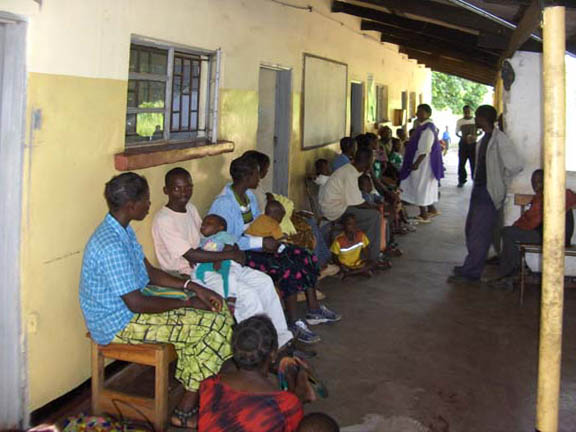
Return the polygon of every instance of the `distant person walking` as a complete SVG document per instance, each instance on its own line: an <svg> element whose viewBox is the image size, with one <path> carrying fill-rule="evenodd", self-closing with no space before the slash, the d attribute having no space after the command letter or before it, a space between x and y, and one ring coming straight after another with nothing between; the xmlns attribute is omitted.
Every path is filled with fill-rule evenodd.
<svg viewBox="0 0 576 432"><path fill-rule="evenodd" d="M442 136L442 140L444 141L445 145L445 150L448 150L451 143L451 138L448 125L446 126Z"/></svg>
<svg viewBox="0 0 576 432"><path fill-rule="evenodd" d="M464 117L457 121L456 130L456 134L460 139L458 148L459 152L458 176L459 178L458 187L462 188L467 181L466 163L469 161L470 167L470 176L472 179L474 175L476 152L476 140L479 133L474 118L471 113L471 109L469 105L465 105L463 108Z"/></svg>
<svg viewBox="0 0 576 432"><path fill-rule="evenodd" d="M476 124L485 132L477 151L477 164L474 176L474 183L465 227L467 254L463 265L454 268L454 274L448 278L448 282L474 282L480 280L492 239L492 234L498 218L498 210L503 206L511 179L522 170L522 164L514 146L506 135L495 126L497 115L496 109L489 105L483 105L477 109L475 115Z"/></svg>

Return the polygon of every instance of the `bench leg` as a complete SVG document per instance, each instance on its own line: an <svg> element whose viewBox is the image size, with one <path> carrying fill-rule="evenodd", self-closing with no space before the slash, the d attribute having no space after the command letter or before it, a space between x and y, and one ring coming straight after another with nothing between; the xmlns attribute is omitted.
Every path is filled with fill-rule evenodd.
<svg viewBox="0 0 576 432"><path fill-rule="evenodd" d="M523 301L525 285L526 273L526 267L527 267L525 259L525 252L523 248L521 248L521 270L520 291L520 304L523 305Z"/></svg>
<svg viewBox="0 0 576 432"><path fill-rule="evenodd" d="M165 352L162 350L156 352L155 384L155 392L154 396L155 402L155 420L154 422L155 430L160 432L165 430L168 423L168 414L169 372L169 365L168 358Z"/></svg>
<svg viewBox="0 0 576 432"><path fill-rule="evenodd" d="M104 358L99 351L98 346L95 342L91 342L91 347L92 357L91 361L92 375L91 387L92 393L91 404L92 410L92 414L97 416L101 414L101 396L104 385Z"/></svg>

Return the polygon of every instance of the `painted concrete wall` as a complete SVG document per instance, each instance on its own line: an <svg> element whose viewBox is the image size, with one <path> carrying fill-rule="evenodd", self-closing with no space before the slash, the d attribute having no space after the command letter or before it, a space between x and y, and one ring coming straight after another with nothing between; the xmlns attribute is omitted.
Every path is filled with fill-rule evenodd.
<svg viewBox="0 0 576 432"><path fill-rule="evenodd" d="M524 171L515 178L511 188L505 211L505 224L512 224L520 214L520 209L513 204L513 193L533 193L530 183L531 174L534 170L542 167L543 123L542 79L542 55L537 53L517 52L511 60L516 76L510 91L504 91L504 104L505 126L506 132L521 154L524 161ZM576 190L576 144L573 140L576 136L576 124L573 120L576 113L576 87L574 73L576 73L576 59L567 56L568 85L567 100L567 187ZM576 260L567 260L567 274L576 275ZM529 258L529 263L535 270L540 268L539 256Z"/></svg>
<svg viewBox="0 0 576 432"><path fill-rule="evenodd" d="M227 168L231 159L256 144L258 111L258 70L262 62L293 68L293 106L290 196L299 203L305 202L302 179L317 157L331 157L337 149L335 145L304 152L300 151L300 111L303 53L308 52L349 64L349 79L364 81L372 73L376 82L390 85L390 109L401 107L401 92L405 90L423 93L425 102L430 100L430 72L398 53L396 47L356 33L360 22L356 18L329 14L330 0L290 0L295 4L312 4L317 12L290 9L266 0L122 0L44 0L41 6L33 0L0 0L0 9L29 17L30 27L28 50L28 131L25 175L22 259L23 310L27 333L30 409L35 409L66 392L89 377L89 346L77 298L83 246L107 210L102 196L104 183L114 174L113 155L123 150L130 35L136 34L194 47L223 50L220 137L236 143L235 153L177 164L192 171L195 184L193 202L204 212L227 179ZM152 214L165 202L161 190L164 175L173 165L141 170L151 185ZM134 227L149 257L153 259L149 218ZM33 124L30 119L33 115L39 120Z"/></svg>
<svg viewBox="0 0 576 432"><path fill-rule="evenodd" d="M504 91L504 112L506 133L522 155L525 167L522 173L515 178L510 190L511 194L516 193L532 193L530 182L531 173L542 166L543 123L542 78L541 54L525 52L517 52L511 60L516 76L514 83L509 91ZM576 169L574 162L576 143L569 138L575 136L576 124L572 121L576 108L576 92L574 92L574 77L568 78L569 86L567 101L567 123L568 135L567 144L567 187L576 190ZM509 206L507 213L507 222L513 222L520 211ZM576 72L575 64L576 59L567 57L570 66L569 71Z"/></svg>

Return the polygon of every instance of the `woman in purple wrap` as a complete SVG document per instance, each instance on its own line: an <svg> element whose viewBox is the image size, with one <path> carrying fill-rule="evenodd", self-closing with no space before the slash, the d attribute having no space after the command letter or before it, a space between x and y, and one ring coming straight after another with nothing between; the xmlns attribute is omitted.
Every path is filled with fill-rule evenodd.
<svg viewBox="0 0 576 432"><path fill-rule="evenodd" d="M430 118L432 111L430 106L426 104L420 104L417 110L419 125L406 147L402 168L399 175L401 183L402 195L402 200L409 204L415 205L420 207L419 221L425 223L430 222L430 218L439 214L434 205L438 198L438 184L443 175L442 151L438 137L437 129Z"/></svg>

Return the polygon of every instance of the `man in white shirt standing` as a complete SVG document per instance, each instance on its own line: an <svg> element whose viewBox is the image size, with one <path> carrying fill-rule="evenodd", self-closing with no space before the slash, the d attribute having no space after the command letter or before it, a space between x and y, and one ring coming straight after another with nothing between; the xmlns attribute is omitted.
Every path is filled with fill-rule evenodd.
<svg viewBox="0 0 576 432"><path fill-rule="evenodd" d="M348 212L356 217L357 225L367 236L370 241L369 250L370 261L378 262L381 244L381 214L378 206L366 203L358 186L358 178L364 173L369 170L372 164L373 153L371 148L361 148L356 152L353 162L342 166L333 173L324 186L320 189L319 204L323 215L330 221L335 221Z"/></svg>
<svg viewBox="0 0 576 432"><path fill-rule="evenodd" d="M465 105L463 108L464 117L457 121L456 130L456 135L460 138L458 150L459 154L458 174L459 178L458 185L459 188L463 187L467 180L466 164L469 160L470 168L470 177L473 178L474 174L476 150L476 142L477 136L481 133L476 126L475 120L471 113L471 109L469 105Z"/></svg>

